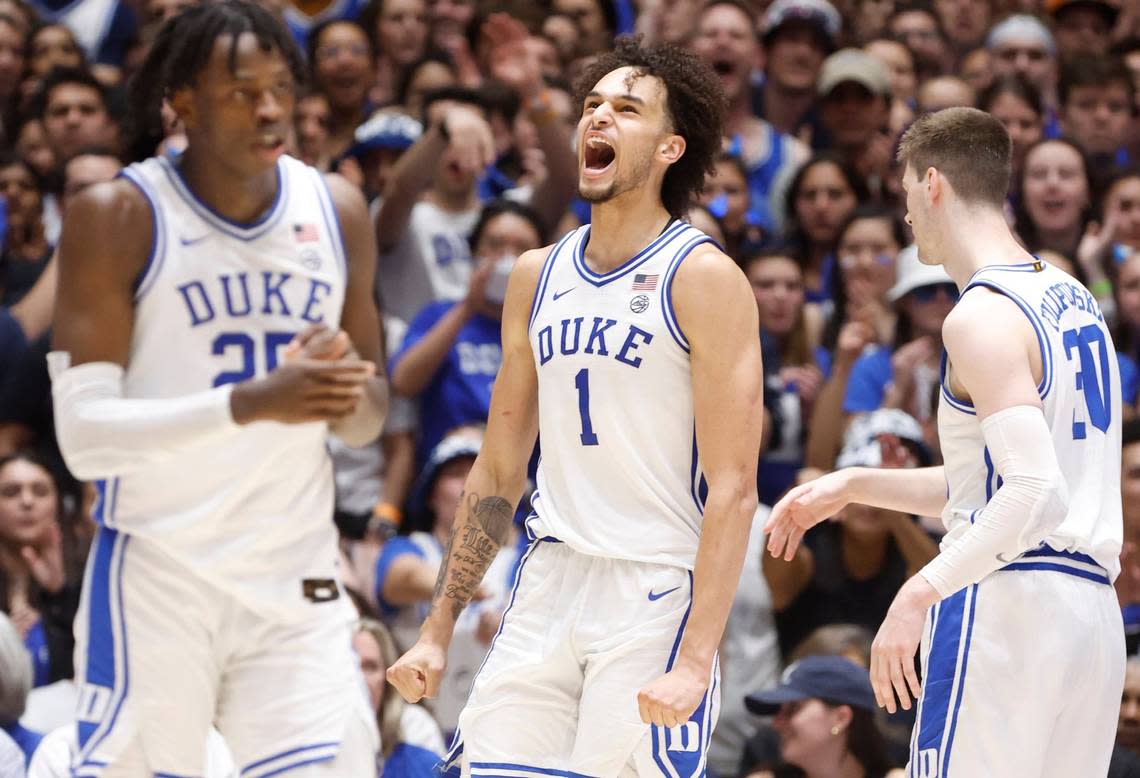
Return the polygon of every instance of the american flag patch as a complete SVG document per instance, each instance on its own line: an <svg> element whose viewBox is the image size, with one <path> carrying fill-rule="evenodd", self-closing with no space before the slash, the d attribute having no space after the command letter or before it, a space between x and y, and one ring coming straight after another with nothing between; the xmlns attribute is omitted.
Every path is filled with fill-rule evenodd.
<svg viewBox="0 0 1140 778"><path fill-rule="evenodd" d="M655 290L658 282L659 274L638 274L634 276L632 289L636 291L650 291Z"/></svg>
<svg viewBox="0 0 1140 778"><path fill-rule="evenodd" d="M311 223L299 223L294 225L293 230L295 238L298 242L317 242L319 239L319 234L316 225Z"/></svg>

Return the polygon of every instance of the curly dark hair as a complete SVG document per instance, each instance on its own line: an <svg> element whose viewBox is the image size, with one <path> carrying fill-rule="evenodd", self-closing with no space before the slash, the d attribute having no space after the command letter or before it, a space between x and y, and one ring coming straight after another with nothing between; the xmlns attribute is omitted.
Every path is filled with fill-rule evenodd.
<svg viewBox="0 0 1140 778"><path fill-rule="evenodd" d="M650 76L660 79L666 88L668 117L674 132L686 140L686 148L683 156L668 169L662 185L661 200L670 214L678 219L686 212L693 198L702 191L706 176L713 172L715 156L721 150L724 115L727 102L719 79L713 71L693 54L670 44L642 45L640 36L621 36L611 50L602 54L584 70L575 87L574 102L581 107L586 96L606 74L624 67L632 67L639 76Z"/></svg>

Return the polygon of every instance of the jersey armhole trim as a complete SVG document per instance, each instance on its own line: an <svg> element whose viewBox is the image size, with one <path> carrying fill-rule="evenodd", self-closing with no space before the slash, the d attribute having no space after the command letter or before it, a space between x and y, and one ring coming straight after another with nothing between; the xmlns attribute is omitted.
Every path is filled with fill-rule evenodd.
<svg viewBox="0 0 1140 778"><path fill-rule="evenodd" d="M705 243L715 243L711 237L701 233L684 245L671 262L665 274L663 281L663 316L668 330L676 343L687 355L690 351L689 342L677 319L672 300L672 286L675 275L682 261L698 246Z"/></svg>
<svg viewBox="0 0 1140 778"><path fill-rule="evenodd" d="M1040 399L1045 399L1051 387L1053 376L1052 351L1047 345L1048 341L1044 326L1039 317L1035 314L1022 297L1012 290L992 280L983 278L975 280L965 287L963 295L972 288L981 286L1003 295L1013 301L1028 319L1037 338L1042 360L1042 377L1037 388Z"/></svg>
<svg viewBox="0 0 1140 778"><path fill-rule="evenodd" d="M528 332L532 329L542 304L553 267L555 258L570 238L577 235L582 228L578 228L567 233L551 250L543 264L533 298L528 325Z"/></svg>
<svg viewBox="0 0 1140 778"><path fill-rule="evenodd" d="M940 361L940 384L942 397L954 409L970 415L976 415L972 402L960 399L953 395L948 382L948 353L943 349Z"/></svg>
<svg viewBox="0 0 1140 778"><path fill-rule="evenodd" d="M150 210L153 224L150 246L145 264L132 283L133 298L136 302L144 297L153 286L159 274L165 255L166 236L157 195L137 172L125 167L118 175L133 184L143 196Z"/></svg>
<svg viewBox="0 0 1140 778"><path fill-rule="evenodd" d="M333 249L342 271L342 276L347 284L349 276L349 263L347 246L344 236L343 228L329 188L323 174L314 169L310 168L310 174L316 178L315 186L322 213L322 218L328 231Z"/></svg>

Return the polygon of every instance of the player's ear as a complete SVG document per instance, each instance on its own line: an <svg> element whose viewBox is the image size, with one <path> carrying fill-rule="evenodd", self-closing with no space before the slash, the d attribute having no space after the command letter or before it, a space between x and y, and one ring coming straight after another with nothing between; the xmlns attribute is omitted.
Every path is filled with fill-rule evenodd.
<svg viewBox="0 0 1140 778"><path fill-rule="evenodd" d="M937 169L931 166L927 171L925 179L927 197L929 202L938 202L944 195L944 188L945 182Z"/></svg>
<svg viewBox="0 0 1140 778"><path fill-rule="evenodd" d="M196 119L193 102L191 98L191 94L189 88L184 88L166 94L166 101L173 110L184 127L190 128L195 125Z"/></svg>
<svg viewBox="0 0 1140 778"><path fill-rule="evenodd" d="M679 160L683 155L686 148L686 140L680 135L673 134L667 136L664 140L658 147L658 154L660 158L668 164L673 164Z"/></svg>

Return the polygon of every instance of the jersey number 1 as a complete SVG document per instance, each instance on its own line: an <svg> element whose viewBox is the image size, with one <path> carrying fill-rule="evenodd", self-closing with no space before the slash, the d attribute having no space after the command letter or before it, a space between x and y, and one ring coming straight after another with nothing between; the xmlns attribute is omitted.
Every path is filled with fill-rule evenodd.
<svg viewBox="0 0 1140 778"><path fill-rule="evenodd" d="M578 397L582 431L580 435L581 445L588 446L598 445L598 438L593 429L590 416L589 399L589 376L587 368L583 368L575 375L575 385L578 392Z"/></svg>
<svg viewBox="0 0 1140 778"><path fill-rule="evenodd" d="M1111 375L1108 360L1108 351L1103 331L1097 325L1088 325L1078 329L1067 330L1063 334L1063 342L1067 358L1072 362L1074 348L1079 358L1079 370L1076 375L1076 388L1083 395L1088 414L1088 420L1094 428L1106 433L1111 421ZM1072 432L1074 440L1086 439L1087 429L1084 421L1073 419ZM1093 345L1097 347L1095 357L1093 351Z"/></svg>

